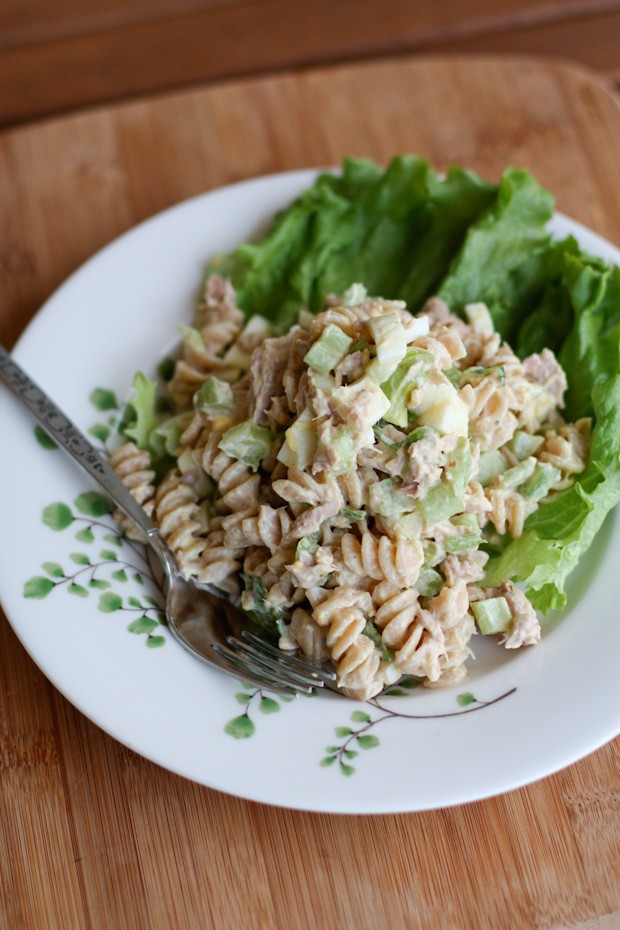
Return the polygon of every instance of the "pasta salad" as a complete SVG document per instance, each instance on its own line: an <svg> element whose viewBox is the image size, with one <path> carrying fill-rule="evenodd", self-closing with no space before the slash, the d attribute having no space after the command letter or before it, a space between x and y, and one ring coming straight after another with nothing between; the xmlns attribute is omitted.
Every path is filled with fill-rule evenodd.
<svg viewBox="0 0 620 930"><path fill-rule="evenodd" d="M300 651L318 662L332 658L341 690L351 698L368 699L404 675L418 676L429 686L451 685L465 678L474 633L491 636L509 650L539 642L540 620L527 597L509 578L492 585L484 583L488 553L521 536L526 518L573 482L588 464L591 418L565 423L561 413L567 380L553 353L548 348L520 360L497 332L484 302L468 303L461 319L437 296L427 300L415 316L403 301L370 296L356 283L339 296L329 295L318 315L301 309L298 322L283 335L273 335L269 323L259 315L246 320L229 280L216 273L208 277L194 327L184 329L183 351L166 386L172 413L152 429L151 440L166 448L169 466L156 477L150 454L131 439L113 453L112 464L162 531L184 574L223 591L247 612L250 624L286 651Z"/></svg>

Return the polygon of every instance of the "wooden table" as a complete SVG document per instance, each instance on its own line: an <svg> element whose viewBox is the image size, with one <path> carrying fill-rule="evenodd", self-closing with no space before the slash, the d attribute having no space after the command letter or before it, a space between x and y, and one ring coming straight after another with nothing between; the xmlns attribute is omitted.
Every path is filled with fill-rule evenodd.
<svg viewBox="0 0 620 930"><path fill-rule="evenodd" d="M44 679L3 619L0 626L0 927L10 930L118 930L122 928L250 930L302 930L335 926L347 930L496 930L547 928L616 930L620 925L620 738L553 777L507 795L466 806L421 814L367 817L323 816L264 807L191 784L134 755L88 722ZM581 69L516 59L401 60L244 81L155 98L20 128L0 135L0 197L3 233L0 242L0 339L10 347L43 300L83 259L134 223L187 196L239 179L284 169L336 163L346 153L387 160L396 152L417 151L441 168L455 160L494 180L508 163L529 167L557 194L559 208L620 244L620 108L602 81Z"/></svg>
<svg viewBox="0 0 620 930"><path fill-rule="evenodd" d="M593 68L616 81L620 80L620 0L391 0L386 4L373 0L52 0L5 0L0 6L0 128L41 116L73 111L76 107L116 101L163 90L193 86L197 83L391 55L424 54L521 53L574 60Z"/></svg>

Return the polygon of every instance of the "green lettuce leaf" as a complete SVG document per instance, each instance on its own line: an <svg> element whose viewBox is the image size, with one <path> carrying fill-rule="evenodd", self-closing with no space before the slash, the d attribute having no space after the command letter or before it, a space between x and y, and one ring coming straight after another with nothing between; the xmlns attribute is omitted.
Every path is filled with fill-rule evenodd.
<svg viewBox="0 0 620 930"><path fill-rule="evenodd" d="M238 304L249 315L259 313L284 330L295 321L302 305L318 312L327 293L342 293L352 282L363 281L369 293L403 299L416 311L426 297L434 291L452 262L470 225L494 202L498 189L472 172L452 166L442 179L425 160L414 155L395 158L385 171L369 160L345 159L341 175L324 174L287 209L278 216L261 242L241 245L235 252L216 261L210 268L228 275L237 289Z"/></svg>
<svg viewBox="0 0 620 930"><path fill-rule="evenodd" d="M485 583L495 584L507 577L524 584L534 605L543 611L565 606L564 582L620 495L620 269L583 254L574 238L553 242L546 228L553 211L553 197L526 171L509 167L496 187L463 168L453 167L441 178L424 159L411 155L395 158L385 170L366 159L345 159L341 175L324 174L277 218L262 241L243 245L211 266L230 276L245 314L262 314L283 331L295 322L302 305L317 313L327 293L341 293L354 282L362 282L370 294L405 300L411 312L418 312L426 298L436 293L458 314L468 302L486 301L498 330L522 358L547 346L556 353L567 374L566 418L595 417L591 457L587 470L568 488L527 519L523 536L509 543L501 554L491 557Z"/></svg>
<svg viewBox="0 0 620 930"><path fill-rule="evenodd" d="M137 447L144 450L149 448L149 442L151 434L158 424L158 418L156 412L156 402L157 384L145 376L141 371L135 375L132 386L135 394L127 406L126 416L129 422L123 426L123 432L126 437L134 441Z"/></svg>

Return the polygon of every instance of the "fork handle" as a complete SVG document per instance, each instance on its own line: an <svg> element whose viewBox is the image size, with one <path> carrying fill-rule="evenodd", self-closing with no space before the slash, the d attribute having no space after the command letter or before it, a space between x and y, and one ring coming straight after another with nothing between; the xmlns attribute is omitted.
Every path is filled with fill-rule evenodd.
<svg viewBox="0 0 620 930"><path fill-rule="evenodd" d="M143 532L161 556L157 529L152 521L135 499L109 464L99 453L85 436L39 386L33 381L0 344L0 378L35 417L46 432L98 483L115 505L122 509Z"/></svg>

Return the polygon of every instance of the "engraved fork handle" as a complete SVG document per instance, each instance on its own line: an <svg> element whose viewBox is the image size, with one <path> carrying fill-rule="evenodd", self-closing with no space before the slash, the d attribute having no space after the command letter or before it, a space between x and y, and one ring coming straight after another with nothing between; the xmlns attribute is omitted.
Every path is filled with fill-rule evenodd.
<svg viewBox="0 0 620 930"><path fill-rule="evenodd" d="M38 385L34 382L0 344L0 378L35 417L43 428L101 487L114 503L126 513L145 534L161 555L159 534L153 522L132 496L116 473L85 436Z"/></svg>

